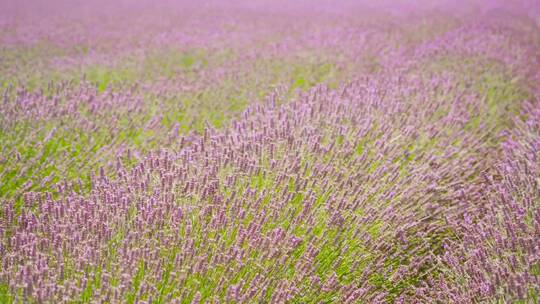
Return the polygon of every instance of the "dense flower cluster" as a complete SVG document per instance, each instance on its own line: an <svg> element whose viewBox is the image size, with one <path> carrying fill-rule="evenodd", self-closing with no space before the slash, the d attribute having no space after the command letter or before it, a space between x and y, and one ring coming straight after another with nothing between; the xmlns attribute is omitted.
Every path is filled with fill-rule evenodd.
<svg viewBox="0 0 540 304"><path fill-rule="evenodd" d="M463 219L450 223L460 237L445 243L445 251L439 260L454 274L449 278L441 278L439 295L444 301L459 302L480 302L492 299L499 299L510 302L520 299L528 299L535 303L539 300L540 286L540 210L539 202L540 190L540 165L538 151L540 151L540 112L537 105L529 105L526 109L526 121L516 121L516 128L508 134L510 138L503 143L503 159L492 176L484 173L487 188L482 191L483 199L476 201L464 201Z"/></svg>
<svg viewBox="0 0 540 304"><path fill-rule="evenodd" d="M539 302L540 293L540 35L534 5L476 1L468 3L417 1L418 10L405 3L322 3L315 8L307 3L230 1L228 6L217 3L195 6L164 1L154 7L143 1L131 6L97 1L111 16L57 2L57 7L81 17L79 22L56 14L38 24L19 24L9 15L0 15L5 32L0 37L6 64L0 67L3 90L0 107L0 302L59 303L426 303ZM44 17L25 2L9 7L23 20ZM34 63L44 75L29 68ZM125 11L119 20L110 17ZM67 34L67 26L78 26Z"/></svg>

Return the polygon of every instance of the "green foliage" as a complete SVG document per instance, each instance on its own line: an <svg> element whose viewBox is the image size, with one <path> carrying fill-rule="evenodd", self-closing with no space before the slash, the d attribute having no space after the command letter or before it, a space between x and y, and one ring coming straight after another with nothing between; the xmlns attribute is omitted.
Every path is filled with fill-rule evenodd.
<svg viewBox="0 0 540 304"><path fill-rule="evenodd" d="M11 304L11 303L15 303L15 298L13 294L11 292L8 285L4 283L0 283L0 303Z"/></svg>
<svg viewBox="0 0 540 304"><path fill-rule="evenodd" d="M139 290L141 284L144 278L145 274L145 268L146 268L144 260L141 260L138 267L135 275L132 282L131 291L126 294L125 298L127 303L131 304L135 303L138 299L137 298L137 294Z"/></svg>

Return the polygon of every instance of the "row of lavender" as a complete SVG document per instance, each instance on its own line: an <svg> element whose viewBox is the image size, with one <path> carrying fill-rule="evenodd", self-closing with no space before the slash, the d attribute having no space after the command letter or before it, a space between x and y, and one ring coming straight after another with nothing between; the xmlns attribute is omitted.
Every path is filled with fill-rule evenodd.
<svg viewBox="0 0 540 304"><path fill-rule="evenodd" d="M485 188L478 192L480 198L474 199L466 195L459 202L464 211L462 220L448 221L458 235L455 239L447 240L439 260L449 275L434 279L435 289L427 288L421 292L432 297L434 289L437 298L444 302L456 302L491 301L499 299L509 303L525 299L532 303L540 301L540 205L540 154L540 110L538 105L528 105L525 109L526 121L516 121L516 128L508 134L510 138L503 143L503 157L496 167L494 176L483 174Z"/></svg>
<svg viewBox="0 0 540 304"><path fill-rule="evenodd" d="M42 185L18 184L2 203L0 234L0 299L4 302L255 303L459 302L538 301L540 270L538 241L540 237L539 144L538 78L539 72L538 27L521 12L516 16L493 12L476 21L458 17L450 28L432 30L432 38L392 34L392 30L352 32L339 27L330 34L322 31L301 40L287 38L272 51L286 53L313 42L312 49L335 50L357 68L356 79L332 89L321 85L291 98L287 90L276 90L262 103L254 104L222 130L208 124L200 134L182 135L177 126L163 124L163 103L149 103L144 89L158 90L157 100L166 99L165 87L100 92L88 84L66 83L40 93L6 90L1 119L3 130L33 129L30 120L53 124L24 156L16 153L28 143L3 135L14 153L0 160L14 177L23 181L48 166L47 156L64 154L60 160L76 159L74 165L58 160L60 178L51 183L36 178ZM144 130L134 140L156 141L138 152L140 146L125 144L134 136L121 133L134 127ZM77 172L86 160L93 172L83 186ZM351 38L348 43L322 38L334 35ZM400 46L389 49L384 42L389 37ZM378 59L377 66L365 65L366 58ZM70 141L80 144L79 152L71 147ZM383 54L372 58L371 47ZM61 127L70 132L56 136ZM223 75L214 71L203 75Z"/></svg>

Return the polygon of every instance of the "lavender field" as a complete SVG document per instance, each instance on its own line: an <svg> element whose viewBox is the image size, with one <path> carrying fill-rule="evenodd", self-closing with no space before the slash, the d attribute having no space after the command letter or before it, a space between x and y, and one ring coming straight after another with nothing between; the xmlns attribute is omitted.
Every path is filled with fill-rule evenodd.
<svg viewBox="0 0 540 304"><path fill-rule="evenodd" d="M540 303L540 3L534 0L406 1L303 0L151 1L0 0L0 303Z"/></svg>

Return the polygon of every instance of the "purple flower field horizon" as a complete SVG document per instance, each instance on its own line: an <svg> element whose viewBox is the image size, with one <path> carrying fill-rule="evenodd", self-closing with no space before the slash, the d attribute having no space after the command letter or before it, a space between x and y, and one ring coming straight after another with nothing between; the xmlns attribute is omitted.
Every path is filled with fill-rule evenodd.
<svg viewBox="0 0 540 304"><path fill-rule="evenodd" d="M0 1L0 303L540 303L540 4L533 0L499 1L400 1L324 1L119 1L8 1Z"/></svg>

